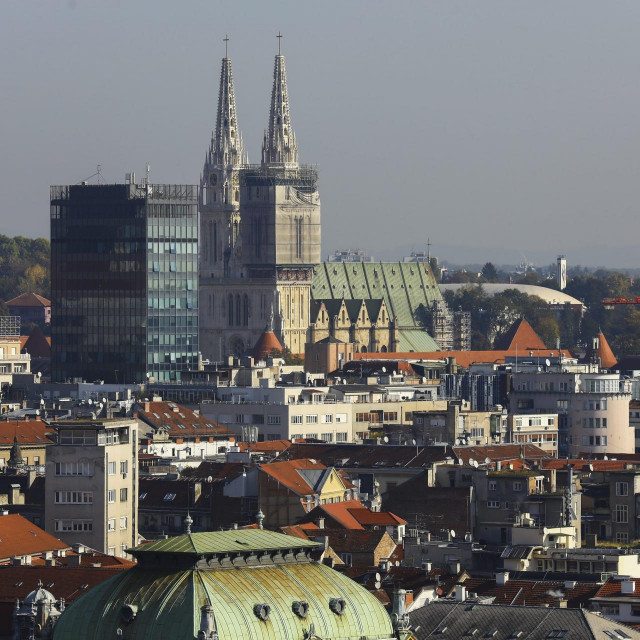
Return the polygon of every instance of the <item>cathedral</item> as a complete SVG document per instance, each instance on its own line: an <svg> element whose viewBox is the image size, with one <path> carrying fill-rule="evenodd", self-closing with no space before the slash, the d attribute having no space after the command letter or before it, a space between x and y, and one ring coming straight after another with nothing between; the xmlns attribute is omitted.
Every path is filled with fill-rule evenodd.
<svg viewBox="0 0 640 640"><path fill-rule="evenodd" d="M355 340L356 351L430 351L455 347L452 316L447 310L429 265L417 263L321 263L321 220L317 170L299 163L297 140L292 125L284 57L280 52L275 56L272 90L260 164L249 164L238 122L231 61L227 54L222 60L216 121L200 182L200 346L203 358L218 362L227 356L250 354L266 328L274 332L282 345L293 354L304 355L305 344L323 339L331 328L350 322L348 318L325 318L328 309L364 309L351 320L358 324L358 330L342 332ZM343 300L360 301L356 306L342 304ZM376 308L375 321L366 314Z"/></svg>

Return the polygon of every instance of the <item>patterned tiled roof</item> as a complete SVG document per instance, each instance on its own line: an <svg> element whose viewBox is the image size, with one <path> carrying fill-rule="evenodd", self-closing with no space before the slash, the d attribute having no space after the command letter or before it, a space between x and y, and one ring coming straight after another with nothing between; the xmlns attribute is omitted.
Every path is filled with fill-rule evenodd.
<svg viewBox="0 0 640 640"><path fill-rule="evenodd" d="M68 549L69 545L46 532L19 514L0 515L0 559L4 560L19 555L29 555L64 549Z"/></svg>
<svg viewBox="0 0 640 640"><path fill-rule="evenodd" d="M531 350L547 350L547 347L530 325L524 318L519 318L507 331L507 332L495 340L494 345L496 349L509 351L518 349L521 353Z"/></svg>
<svg viewBox="0 0 640 640"><path fill-rule="evenodd" d="M16 307L29 307L44 306L48 307L51 306L51 301L33 292L29 292L20 295L6 302L7 307L15 306Z"/></svg>

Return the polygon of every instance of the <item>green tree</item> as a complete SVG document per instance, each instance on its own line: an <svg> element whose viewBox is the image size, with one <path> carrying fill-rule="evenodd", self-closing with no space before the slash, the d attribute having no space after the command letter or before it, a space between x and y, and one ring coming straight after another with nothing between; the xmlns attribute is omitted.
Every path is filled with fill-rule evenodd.
<svg viewBox="0 0 640 640"><path fill-rule="evenodd" d="M481 271L482 277L484 281L492 283L493 282L497 282L499 279L498 272L494 265L490 262L486 262Z"/></svg>

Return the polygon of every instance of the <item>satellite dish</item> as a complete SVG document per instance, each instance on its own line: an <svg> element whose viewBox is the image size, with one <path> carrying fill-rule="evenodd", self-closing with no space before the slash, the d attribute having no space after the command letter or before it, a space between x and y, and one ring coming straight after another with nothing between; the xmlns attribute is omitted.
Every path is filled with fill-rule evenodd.
<svg viewBox="0 0 640 640"><path fill-rule="evenodd" d="M454 529L451 529L450 532L452 538L454 538L456 535L456 533Z"/></svg>
<svg viewBox="0 0 640 640"><path fill-rule="evenodd" d="M386 367L383 366L382 369L382 373L386 373Z"/></svg>
<svg viewBox="0 0 640 640"><path fill-rule="evenodd" d="M414 446L418 444L417 443L416 439L414 439L413 438L412 443Z"/></svg>
<svg viewBox="0 0 640 640"><path fill-rule="evenodd" d="M39 379L42 375L42 374L43 373L39 372L36 374Z"/></svg>
<svg viewBox="0 0 640 640"><path fill-rule="evenodd" d="M551 363L549 359L547 359L549 358L545 359L545 364L548 368L551 364Z"/></svg>
<svg viewBox="0 0 640 640"><path fill-rule="evenodd" d="M479 464L478 461L474 460L473 462L473 466L476 468L478 468Z"/></svg>
<svg viewBox="0 0 640 640"><path fill-rule="evenodd" d="M422 377L421 379L421 383L424 384L428 383L427 382L427 378L426 377Z"/></svg>
<svg viewBox="0 0 640 640"><path fill-rule="evenodd" d="M93 404L93 400L91 399L92 398L88 399L87 403L89 404L87 405L91 405Z"/></svg>
<svg viewBox="0 0 640 640"><path fill-rule="evenodd" d="M376 583L377 581L378 583L381 579L381 577L380 573L376 573L375 576Z"/></svg>
<svg viewBox="0 0 640 640"><path fill-rule="evenodd" d="M469 458L468 463L471 466L473 466L475 461L473 458Z"/></svg>
<svg viewBox="0 0 640 640"><path fill-rule="evenodd" d="M488 457L486 457L484 462L486 463L484 464L488 464L487 465L491 463L491 459Z"/></svg>
<svg viewBox="0 0 640 640"><path fill-rule="evenodd" d="M457 462L458 462L458 465L463 465L463 460L459 458Z"/></svg>
<svg viewBox="0 0 640 640"><path fill-rule="evenodd" d="M394 377L395 376L397 375L397 371L395 369L393 372Z"/></svg>
<svg viewBox="0 0 640 640"><path fill-rule="evenodd" d="M379 580L375 582L375 589L380 589L381 587L381 583Z"/></svg>
<svg viewBox="0 0 640 640"><path fill-rule="evenodd" d="M36 416L39 416L40 415L40 411L39 409L35 411Z"/></svg>
<svg viewBox="0 0 640 640"><path fill-rule="evenodd" d="M104 404L108 401L107 400L104 396L102 399L102 403Z"/></svg>
<svg viewBox="0 0 640 640"><path fill-rule="evenodd" d="M388 436L384 436L385 437L383 439L386 444L387 442L388 444L389 440Z"/></svg>

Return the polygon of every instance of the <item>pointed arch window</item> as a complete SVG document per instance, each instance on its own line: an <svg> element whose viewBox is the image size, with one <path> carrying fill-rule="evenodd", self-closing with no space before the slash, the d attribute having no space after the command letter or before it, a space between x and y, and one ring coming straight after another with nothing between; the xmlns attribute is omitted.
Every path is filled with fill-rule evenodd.
<svg viewBox="0 0 640 640"><path fill-rule="evenodd" d="M233 295L229 293L228 298L228 325L231 326L233 325Z"/></svg>
<svg viewBox="0 0 640 640"><path fill-rule="evenodd" d="M248 328L249 322L249 300L248 295L245 294L243 300L243 325Z"/></svg>
<svg viewBox="0 0 640 640"><path fill-rule="evenodd" d="M236 325L240 326L242 317L241 312L241 299L239 294L237 295L236 296L236 314L235 318L236 322Z"/></svg>

